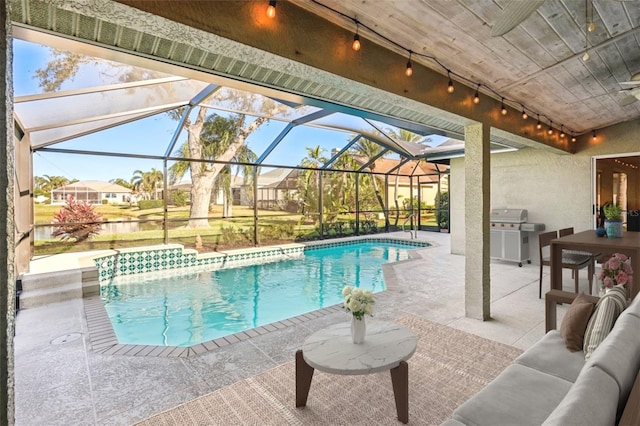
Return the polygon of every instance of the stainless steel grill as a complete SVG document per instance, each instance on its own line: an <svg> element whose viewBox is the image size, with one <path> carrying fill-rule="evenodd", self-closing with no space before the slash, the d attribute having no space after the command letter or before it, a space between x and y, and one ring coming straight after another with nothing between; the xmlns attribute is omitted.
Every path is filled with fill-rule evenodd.
<svg viewBox="0 0 640 426"><path fill-rule="evenodd" d="M531 263L529 251L529 232L541 231L545 229L545 224L527 223L528 217L528 213L526 209L495 209L490 212L490 224L491 228L490 237L490 256L495 259L514 261L518 262L518 266L522 266L523 261Z"/></svg>

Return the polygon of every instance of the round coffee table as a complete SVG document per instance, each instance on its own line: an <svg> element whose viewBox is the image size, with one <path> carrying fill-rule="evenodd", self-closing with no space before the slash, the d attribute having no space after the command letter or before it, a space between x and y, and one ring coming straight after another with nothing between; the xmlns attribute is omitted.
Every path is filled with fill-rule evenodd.
<svg viewBox="0 0 640 426"><path fill-rule="evenodd" d="M296 352L296 407L304 407L306 403L313 375L315 369L328 373L343 375L361 375L390 370L398 418L403 423L408 423L408 365L406 361L412 356L416 348L417 338L408 328L394 323L367 319L367 330L364 344L352 344L350 332L350 323L339 324L316 332L306 339L301 350Z"/></svg>

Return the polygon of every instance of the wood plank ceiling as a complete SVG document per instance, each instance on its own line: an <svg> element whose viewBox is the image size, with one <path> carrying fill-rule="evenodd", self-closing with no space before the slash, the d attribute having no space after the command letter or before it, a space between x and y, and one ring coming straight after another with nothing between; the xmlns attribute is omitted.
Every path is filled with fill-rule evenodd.
<svg viewBox="0 0 640 426"><path fill-rule="evenodd" d="M506 103L519 109L525 106L530 115L540 114L545 125L552 119L555 127L561 126L578 134L640 117L640 102L627 91L621 92L621 82L629 81L633 75L640 72L640 1L600 0L547 0L522 23L503 36L491 37L491 27L508 0L296 0L296 4L354 32L358 21L363 55L368 42L384 45L400 54L408 55L409 50L419 53L411 59L444 74L449 68L458 84L481 84L480 91L499 99L504 96ZM583 61L587 33L590 59ZM594 32L587 31L588 22L596 23ZM436 57L440 64L420 55ZM381 35L400 46L384 40Z"/></svg>

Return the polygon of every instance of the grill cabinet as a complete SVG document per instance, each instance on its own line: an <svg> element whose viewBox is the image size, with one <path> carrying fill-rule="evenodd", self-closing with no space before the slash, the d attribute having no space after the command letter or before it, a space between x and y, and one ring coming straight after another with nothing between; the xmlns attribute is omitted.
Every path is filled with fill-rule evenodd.
<svg viewBox="0 0 640 426"><path fill-rule="evenodd" d="M493 209L490 213L490 257L495 259L519 262L518 266L522 266L523 260L531 264L529 249L529 237L528 232L539 231L544 230L545 226L541 224L526 223L528 218L528 213L526 209Z"/></svg>

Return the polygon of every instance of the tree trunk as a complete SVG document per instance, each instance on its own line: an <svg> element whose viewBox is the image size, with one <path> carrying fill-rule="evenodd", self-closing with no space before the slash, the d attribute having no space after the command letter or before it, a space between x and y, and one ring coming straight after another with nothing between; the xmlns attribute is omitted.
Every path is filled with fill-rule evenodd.
<svg viewBox="0 0 640 426"><path fill-rule="evenodd" d="M192 204L190 210L190 218L187 226L190 228L205 228L209 227L208 216L212 189L215 176L213 173L205 173L197 175L192 172L191 175L192 180L191 195ZM197 163L199 167L203 163Z"/></svg>
<svg viewBox="0 0 640 426"><path fill-rule="evenodd" d="M385 219L385 228L389 227L389 222L388 213L385 207L384 201L380 194L379 189L377 183L377 179L375 175L371 173L371 177L375 194L382 211Z"/></svg>

